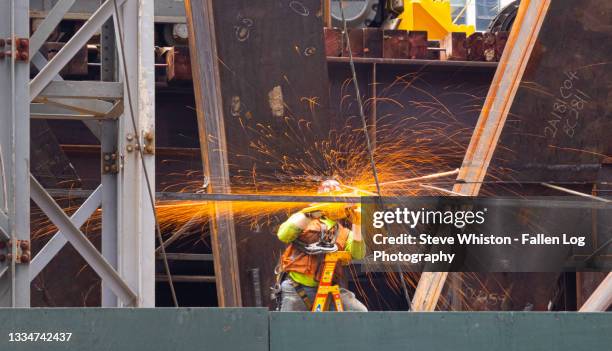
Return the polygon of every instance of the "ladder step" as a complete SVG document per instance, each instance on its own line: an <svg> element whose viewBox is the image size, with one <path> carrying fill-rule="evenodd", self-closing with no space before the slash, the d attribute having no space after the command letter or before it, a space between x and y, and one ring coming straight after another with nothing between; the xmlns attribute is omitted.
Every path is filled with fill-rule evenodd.
<svg viewBox="0 0 612 351"><path fill-rule="evenodd" d="M182 275L172 275L172 281L175 282L198 283L215 283L216 281L215 276L200 276L196 275L192 276ZM155 277L157 282L167 282L169 278L165 275L160 274Z"/></svg>

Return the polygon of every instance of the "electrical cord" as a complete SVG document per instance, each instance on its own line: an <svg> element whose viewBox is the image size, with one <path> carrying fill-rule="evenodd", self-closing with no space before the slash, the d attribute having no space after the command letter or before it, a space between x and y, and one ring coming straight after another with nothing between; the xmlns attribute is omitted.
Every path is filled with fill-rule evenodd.
<svg viewBox="0 0 612 351"><path fill-rule="evenodd" d="M175 307L179 307L179 306L169 266L165 248L157 215L155 208L155 198L152 190L152 186L144 158L144 152L141 144L140 135L135 118L129 79L127 72L127 63L125 55L123 30L119 18L119 12L116 0L113 0L115 15L115 19L117 26L119 37L119 42L121 49L121 58L123 66L123 73L127 88L127 100L133 129L137 136L135 139L137 143L137 147L142 165L150 201L155 223L155 229L157 237L161 245L161 254L170 289L173 302Z"/></svg>
<svg viewBox="0 0 612 351"><path fill-rule="evenodd" d="M373 152L372 145L368 131L367 123L364 110L363 102L361 96L352 52L344 10L344 1L340 0L339 3L344 35L346 40L347 50L349 54L349 60L353 83L359 108L359 112L365 137L372 172L376 187L376 191L378 195L378 200L381 206L384 207L379 179ZM408 308L410 309L411 301L403 274L403 273L400 269L399 274L401 283L405 298L408 304Z"/></svg>

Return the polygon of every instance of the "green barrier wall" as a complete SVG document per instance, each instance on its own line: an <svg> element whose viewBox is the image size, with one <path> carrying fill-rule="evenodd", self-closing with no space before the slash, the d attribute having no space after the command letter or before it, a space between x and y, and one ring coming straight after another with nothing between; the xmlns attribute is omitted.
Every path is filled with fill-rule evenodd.
<svg viewBox="0 0 612 351"><path fill-rule="evenodd" d="M395 312L343 313L270 313L263 308L225 309L208 308L156 309L74 309L0 309L0 351L27 350L76 350L93 351L102 350L157 351L207 350L292 351L362 351L408 350L429 351L444 350L461 351L466 350L519 351L540 350L563 351L602 351L612 350L612 313L579 314L575 313L461 313L417 313ZM68 342L50 341L10 342L8 335L12 333L72 332L72 338Z"/></svg>
<svg viewBox="0 0 612 351"><path fill-rule="evenodd" d="M69 309L0 309L1 326L0 351L41 350L47 351L62 350L95 351L101 350L110 351L118 350L123 351L235 350L264 351L269 349L268 330L268 311L264 309L247 308L209 309L84 309L73 308ZM73 332L70 342L10 342L8 332Z"/></svg>
<svg viewBox="0 0 612 351"><path fill-rule="evenodd" d="M314 350L374 351L393 350L444 351L509 351L550 350L595 351L612 350L612 314L545 313L541 312L499 313L492 312L470 313L457 312L449 313L436 312L430 313L375 312L365 313L332 313L307 315L296 313L272 313L270 320L270 333L271 351L289 350L293 351Z"/></svg>

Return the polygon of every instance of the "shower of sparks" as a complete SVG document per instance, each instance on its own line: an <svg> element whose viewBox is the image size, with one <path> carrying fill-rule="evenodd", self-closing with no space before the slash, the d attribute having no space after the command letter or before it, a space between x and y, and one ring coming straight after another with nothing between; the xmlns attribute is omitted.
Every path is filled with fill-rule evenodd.
<svg viewBox="0 0 612 351"><path fill-rule="evenodd" d="M356 102L350 92L349 79L343 85L338 120L345 121L344 126L328 131L327 137L318 139L311 122L300 116L289 115L273 126L254 122L250 113L236 117L244 135L241 139L248 142L248 153L243 145L228 145L229 159L235 161L230 166L232 176L232 194L286 195L316 196L319 180L335 177L343 186L343 191L333 195L344 196L368 196L377 195L362 129L355 108ZM450 188L469 142L473 128L458 121L456 114L472 113L480 107L483 101L482 92L466 93L463 87L448 87L444 94L462 96L462 106L446 106L435 96L413 84L421 79L420 72L397 77L394 83L383 88L376 100L379 113L376 120L376 147L373 155L378 171L383 196L446 195L444 189L422 184L443 180ZM249 225L253 228L267 227L271 232L292 213L310 205L305 203L235 201L231 202L197 201L159 201L155 206L160 225L166 239L179 229L188 236L194 232L183 227L205 228L212 216L232 216L236 223ZM175 180L161 184L160 192L202 192L203 175L201 171L188 171L180 174L170 174L165 177ZM33 210L32 235L34 239L54 234L57 229L43 216ZM97 210L82 227L83 233L99 235L101 224L101 210ZM426 97L421 100L409 100L411 106L419 112L415 115L403 115L405 107L399 100L399 95L410 93ZM397 274L388 273L386 282L392 290L400 294L401 286ZM58 199L69 215L79 207L70 199ZM319 107L318 100L304 96L301 100L312 112ZM415 288L416 276L406 273L408 285ZM366 110L371 109L374 99L365 99ZM362 285L356 287L366 297ZM219 180L211 179L212 184Z"/></svg>

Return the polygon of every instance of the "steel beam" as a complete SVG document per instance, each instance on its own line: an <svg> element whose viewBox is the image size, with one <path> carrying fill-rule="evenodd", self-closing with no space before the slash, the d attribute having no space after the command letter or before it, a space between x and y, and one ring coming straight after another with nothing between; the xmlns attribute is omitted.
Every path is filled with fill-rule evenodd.
<svg viewBox="0 0 612 351"><path fill-rule="evenodd" d="M36 99L53 99L57 98L82 99L100 99L117 100L123 98L123 87L121 83L115 82L87 81L65 81L53 81L47 85Z"/></svg>
<svg viewBox="0 0 612 351"><path fill-rule="evenodd" d="M30 117L36 119L46 119L47 115L51 119L86 119L103 118L101 117L95 116L92 114L88 114L77 112L72 109L63 108L63 107L51 104L41 103L30 103Z"/></svg>
<svg viewBox="0 0 612 351"><path fill-rule="evenodd" d="M156 199L159 201L195 201L238 202L276 202L299 203L360 203L363 198L359 196L315 196L289 195L241 194L205 193L187 193L165 192L156 192ZM46 190L53 196L72 197L86 197L91 195L92 191L88 190L70 189L50 189Z"/></svg>
<svg viewBox="0 0 612 351"><path fill-rule="evenodd" d="M207 193L208 194L190 193L177 193L161 192L157 194L157 200L203 201L228 202L236 201L257 202L276 202L299 203L357 203L361 202L361 197L357 196L313 196L289 195L239 194Z"/></svg>
<svg viewBox="0 0 612 351"><path fill-rule="evenodd" d="M118 238L120 234L118 226L118 178L117 173L109 172L103 172L101 176L101 180L103 188L102 207L102 235L101 248L103 256L117 269L118 265ZM102 159L106 155L113 154L118 155L117 144L118 122L114 120L103 121L101 133L101 143ZM102 285L102 307L117 307L119 302L110 288L105 284ZM125 235L125 232L121 233Z"/></svg>
<svg viewBox="0 0 612 351"><path fill-rule="evenodd" d="M89 240L74 224L34 177L30 176L31 187L30 190L32 199L38 206L58 228L73 246L91 267L100 277L121 299L124 305L129 306L134 306L138 298L122 278L104 258Z"/></svg>
<svg viewBox="0 0 612 351"><path fill-rule="evenodd" d="M582 312L605 312L612 304L612 273L609 273L603 281L592 294L582 306L579 311Z"/></svg>
<svg viewBox="0 0 612 351"><path fill-rule="evenodd" d="M43 114L37 113L39 114L31 114L31 119L38 120L67 120L82 121L85 123L100 120L105 118L99 117L98 116L78 114L74 113L60 114Z"/></svg>
<svg viewBox="0 0 612 351"><path fill-rule="evenodd" d="M104 118L109 113L110 113L114 105L111 103L99 100L91 100L69 99L44 99L46 104L53 105L74 111L80 113L87 115L92 115L99 118ZM99 137L99 132L94 132L95 136Z"/></svg>
<svg viewBox="0 0 612 351"><path fill-rule="evenodd" d="M30 280L33 280L59 252L65 245L68 241L65 235L60 231L58 231L37 254L31 262L30 267ZM102 201L102 185L100 185L83 203L75 213L69 218L76 228L80 228L91 216L98 208Z"/></svg>
<svg viewBox="0 0 612 351"><path fill-rule="evenodd" d="M3 181L1 185L4 198L0 207L8 219L4 225L7 234L13 241L30 239L30 211L28 171L29 167L29 105L28 96L29 66L28 62L17 61L9 54L0 63L0 112L0 166L1 177ZM30 301L29 264L19 264L11 260L7 265L0 263L0 271L6 272L0 279L0 307L29 307ZM13 0L0 1L0 38L29 38L29 1ZM16 53L15 40L0 50Z"/></svg>
<svg viewBox="0 0 612 351"><path fill-rule="evenodd" d="M224 122L224 109L222 104L221 87L213 5L213 0L193 1L185 0L186 15L189 29L190 51L197 110L200 144L205 175L210 182L207 190L211 192L231 193L230 186L225 127ZM223 215L218 207L231 205L227 204L216 204L211 225L211 240L214 257L214 268L217 281L217 292L219 307L242 306L235 227L231 211L227 211Z"/></svg>
<svg viewBox="0 0 612 351"><path fill-rule="evenodd" d="M183 0L154 0L155 12L155 23L185 23L185 14ZM100 0L78 0L70 10L64 17L65 19L76 20L87 20L91 15L99 6ZM30 15L33 18L43 18L48 16L49 11L48 4L51 0L36 0L32 1Z"/></svg>
<svg viewBox="0 0 612 351"><path fill-rule="evenodd" d="M523 0L521 4L504 52L502 56L473 134L457 178L463 182L457 182L452 191L459 194L470 196L477 196L495 150L510 108L538 35L551 0ZM419 281L411 307L412 311L433 311L436 307L447 277L449 273L443 272L424 272Z"/></svg>
<svg viewBox="0 0 612 351"><path fill-rule="evenodd" d="M34 79L30 83L30 101L37 97L42 91L54 78L60 71L89 40L109 18L113 14L114 3L116 2L118 6L122 5L126 0L106 0L89 19L74 35L55 56L51 59L47 65L43 67Z"/></svg>
<svg viewBox="0 0 612 351"><path fill-rule="evenodd" d="M87 114L100 115L104 115L109 108L112 108L112 104L108 102L96 100L90 100L60 99L55 100L48 100L46 103L53 104ZM37 53L33 56L31 56L31 63L35 65L40 70L47 64L47 60L39 53ZM91 121L82 121L99 140L100 137L100 133L95 122ZM54 80L63 80L59 74L55 74Z"/></svg>
<svg viewBox="0 0 612 351"><path fill-rule="evenodd" d="M49 36L61 21L65 15L75 2L77 0L58 0L54 7L48 13L44 20L41 22L36 31L30 38L29 54L31 58L39 50Z"/></svg>
<svg viewBox="0 0 612 351"><path fill-rule="evenodd" d="M154 6L153 1L129 0L114 15L115 33L119 33L116 38L116 45L120 58L125 58L125 68L121 59L120 76L123 80L125 95L124 115L118 120L118 151L123 162L117 181L118 205L117 209L118 219L118 244L117 259L118 269L121 275L138 296L137 307L155 307L155 222L154 211L149 194L149 190L154 194L155 188L148 189L145 174L149 177L151 187L155 186L155 154L144 152L144 160L136 149L138 139L144 150L147 143L154 152L155 125L154 26L153 12ZM118 6L121 1L117 0Z"/></svg>
<svg viewBox="0 0 612 351"><path fill-rule="evenodd" d="M118 175L114 172L106 172L102 171L101 180L103 187L102 210L102 217L101 250L103 255L116 270L118 263L118 238L119 234L118 221ZM100 39L101 73L101 81L118 81L118 69L116 45L116 37L113 17L102 26ZM114 154L118 157L119 153L117 148L118 140L118 121L114 120L102 121L100 141L101 143L102 160L106 156ZM102 307L115 307L119 306L119 302L117 298L110 288L106 284L102 284L101 303ZM124 112L121 109L119 116Z"/></svg>
<svg viewBox="0 0 612 351"><path fill-rule="evenodd" d="M369 64L392 65L405 65L431 67L459 67L469 69L469 68L480 69L494 69L499 66L497 62L471 61L448 61L424 59L408 59L386 58L378 58L354 57L352 61L356 64ZM347 57L328 57L327 62L344 63L349 63L351 60Z"/></svg>
<svg viewBox="0 0 612 351"><path fill-rule="evenodd" d="M80 112L87 114L91 114L99 116L104 116L112 107L112 103L105 101L98 100L88 101L82 101L75 99L54 99L52 100L48 100L47 103L65 107L65 108ZM40 70L48 63L47 59L43 57L41 53L36 53L31 57L31 62L36 68ZM56 81L63 81L63 78L58 74L56 74L53 80Z"/></svg>

